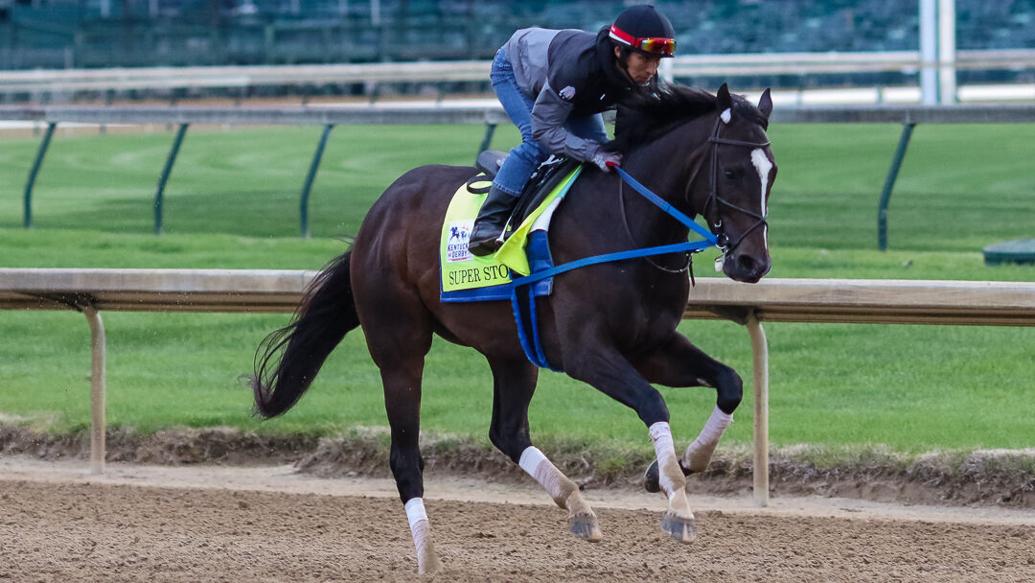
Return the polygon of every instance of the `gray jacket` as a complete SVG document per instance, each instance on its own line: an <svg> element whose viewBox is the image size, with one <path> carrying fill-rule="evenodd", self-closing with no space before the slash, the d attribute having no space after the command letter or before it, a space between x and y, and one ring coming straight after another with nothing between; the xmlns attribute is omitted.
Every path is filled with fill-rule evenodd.
<svg viewBox="0 0 1035 583"><path fill-rule="evenodd" d="M556 154L565 154L579 160L590 161L600 150L600 144L570 134L564 127L570 117L590 115L614 108L616 103L638 88L615 67L611 43L607 38L607 28L596 34L577 30L553 30L537 28L529 28L516 31L503 47L512 66L518 85L535 102L531 113L533 136L547 150Z"/></svg>

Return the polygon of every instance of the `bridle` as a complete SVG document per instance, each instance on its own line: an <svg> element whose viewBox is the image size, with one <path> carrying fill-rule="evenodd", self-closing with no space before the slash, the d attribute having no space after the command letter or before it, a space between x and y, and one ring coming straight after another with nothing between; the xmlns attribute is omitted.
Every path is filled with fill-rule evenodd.
<svg viewBox="0 0 1035 583"><path fill-rule="evenodd" d="M721 128L725 123L723 117L727 112L723 112L717 119L712 134L706 143L710 145L710 170L708 195L702 213L718 240L717 245L724 256L732 252L744 239L749 234L760 227L767 226L766 216L733 204L721 196L718 191L718 158L719 146L724 145L751 148L764 148L770 145L770 141L760 142L751 142L721 138ZM725 231L725 225L722 219L722 206L742 213L756 219L755 223L741 234L736 240L731 242ZM684 190L684 198L690 206L690 189L700 169L699 164ZM714 208L715 215L714 221L709 216L709 210Z"/></svg>
<svg viewBox="0 0 1035 583"><path fill-rule="evenodd" d="M752 142L722 138L721 133L722 126L726 123L724 116L731 110L726 110L717 117L715 125L707 141L696 148L691 154L691 158L695 158L702 147L710 147L710 170L708 194L702 213L717 241L716 245L721 253L716 265L740 244L748 234L763 226L767 226L766 216L731 203L718 193L718 152L721 145L752 148L763 148L769 146L770 142ZM732 242L726 234L722 217L721 207L725 207L745 214L756 219L755 223ZM679 273L690 270L692 275L692 256L692 252L685 252L686 264L677 270L657 264L650 256L644 258L655 268L668 273ZM626 233L634 243L638 244L633 236L626 217L623 186L625 180L619 180L619 204ZM703 164L699 162L687 182L683 194L687 207L691 207L690 192ZM714 208L715 220L709 219L709 211Z"/></svg>

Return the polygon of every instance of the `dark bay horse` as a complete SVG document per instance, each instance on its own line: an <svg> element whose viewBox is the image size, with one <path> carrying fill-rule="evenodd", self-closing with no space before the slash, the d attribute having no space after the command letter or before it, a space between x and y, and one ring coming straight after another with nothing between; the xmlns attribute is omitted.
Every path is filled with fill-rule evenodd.
<svg viewBox="0 0 1035 583"><path fill-rule="evenodd" d="M290 325L271 334L258 348L253 386L258 413L269 418L285 412L301 397L332 350L350 330L362 325L371 356L380 370L391 433L390 465L410 524L420 574L440 569L423 501L423 462L419 446L422 371L434 334L476 350L487 358L493 375L491 443L539 482L568 516L572 532L583 540L600 540L602 530L576 484L560 472L530 440L527 412L537 381L537 369L523 354L509 302L440 303L439 235L450 196L475 172L471 167L425 166L408 172L393 183L370 209L351 247L316 277ZM596 265L558 275L551 296L538 299L542 340L548 361L634 410L647 427L657 455L658 485L669 500L661 530L687 543L695 537L694 518L685 493L685 472L703 470L742 397L742 381L735 371L703 353L677 331L691 288L682 257L662 257ZM658 97L631 104L619 112L614 147L625 154L623 168L686 215L702 215L723 247L722 271L733 280L755 283L770 270L766 226L767 200L777 171L766 133L772 102L767 89L757 107L723 87L714 95L682 87L670 87ZM689 229L622 185L618 176L589 167L581 174L554 218L549 237L556 264L593 255L687 240ZM675 387L706 386L717 390L716 408L708 422L680 459L675 452L666 404L652 383Z"/></svg>

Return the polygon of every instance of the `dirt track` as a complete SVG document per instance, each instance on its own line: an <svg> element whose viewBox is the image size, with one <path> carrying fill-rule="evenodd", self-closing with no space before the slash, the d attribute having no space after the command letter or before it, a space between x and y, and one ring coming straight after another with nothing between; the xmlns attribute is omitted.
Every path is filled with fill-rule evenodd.
<svg viewBox="0 0 1035 583"><path fill-rule="evenodd" d="M127 581L247 581L410 580L415 569L405 516L385 481L353 481L350 488L371 490L372 497L350 495L340 481L289 476L284 468L231 469L114 467L109 478L89 479L65 466L0 459L0 580L23 581L114 580ZM776 509L759 512L741 503L697 501L698 513L700 537L692 546L682 546L663 538L658 531L659 511L628 509L643 505L661 507L662 500L597 491L590 500L614 499L622 509L597 505L606 540L596 545L580 542L566 533L563 512L544 504L514 504L432 499L429 491L428 510L446 569L436 581L624 581L661 579L670 581L815 580L964 580L1029 581L1035 579L1035 516L1030 512L999 512L890 507L809 499L780 501ZM533 490L447 479L429 476L428 489L467 499L541 500Z"/></svg>

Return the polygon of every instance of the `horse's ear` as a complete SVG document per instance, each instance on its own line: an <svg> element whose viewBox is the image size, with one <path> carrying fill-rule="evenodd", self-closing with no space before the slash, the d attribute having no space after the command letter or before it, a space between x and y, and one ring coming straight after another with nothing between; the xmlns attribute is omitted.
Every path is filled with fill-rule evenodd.
<svg viewBox="0 0 1035 583"><path fill-rule="evenodd" d="M732 108L732 98L726 83L723 83L717 93L717 104L720 112Z"/></svg>
<svg viewBox="0 0 1035 583"><path fill-rule="evenodd" d="M758 105L758 109L767 120L769 119L773 109L773 104L770 89L766 88L762 94Z"/></svg>

